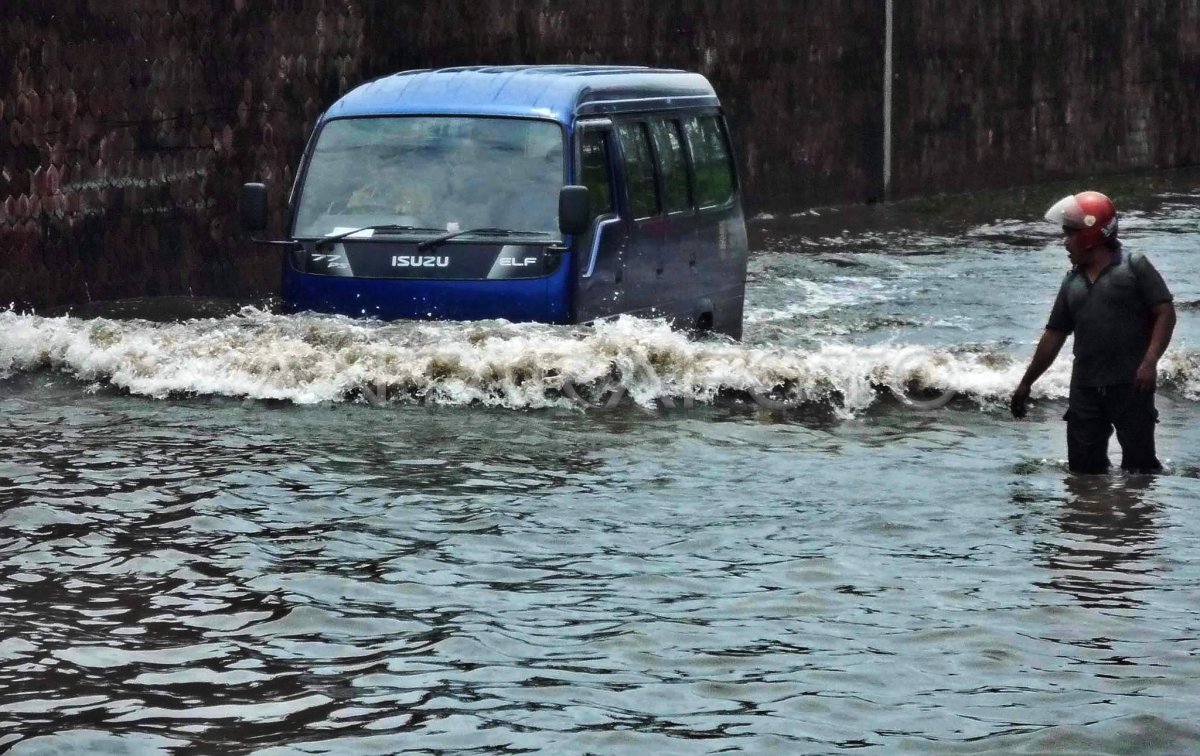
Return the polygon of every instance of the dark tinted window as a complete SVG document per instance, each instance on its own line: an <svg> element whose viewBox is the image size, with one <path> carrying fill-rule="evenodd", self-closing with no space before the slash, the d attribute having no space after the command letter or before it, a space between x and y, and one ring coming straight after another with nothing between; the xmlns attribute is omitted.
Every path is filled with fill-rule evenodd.
<svg viewBox="0 0 1200 756"><path fill-rule="evenodd" d="M584 131L581 147L581 177L583 185L587 187L589 193L591 214L593 218L614 211L612 195L612 185L608 143L605 130L589 129Z"/></svg>
<svg viewBox="0 0 1200 756"><path fill-rule="evenodd" d="M659 167L662 172L665 195L664 199L667 213L688 210L692 205L685 158L678 125L675 120L658 120L651 122L650 126L659 160Z"/></svg>
<svg viewBox="0 0 1200 756"><path fill-rule="evenodd" d="M618 132L624 157L627 188L632 216L637 219L658 215L660 206L652 156L648 136L643 123L625 123L618 126Z"/></svg>
<svg viewBox="0 0 1200 756"><path fill-rule="evenodd" d="M687 119L684 126L695 172L697 201L701 208L725 204L733 197L734 181L732 164L721 124L715 115Z"/></svg>

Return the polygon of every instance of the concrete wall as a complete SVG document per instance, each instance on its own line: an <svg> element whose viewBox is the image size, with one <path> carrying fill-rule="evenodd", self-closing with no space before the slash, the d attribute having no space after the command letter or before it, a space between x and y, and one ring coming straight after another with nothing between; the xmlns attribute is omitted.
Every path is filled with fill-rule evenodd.
<svg viewBox="0 0 1200 756"><path fill-rule="evenodd" d="M273 291L278 275L278 253L237 239L235 191L244 180L266 180L271 187L276 229L282 229L283 200L308 131L320 110L360 80L399 69L472 63L611 62L699 69L712 79L728 109L752 211L874 200L884 196L884 47L887 0L611 0L607 3L577 0L218 0L7 0L0 11L0 304L45 306L117 297L166 294L245 296ZM891 197L1024 183L1079 174L1195 164L1200 150L1200 0L979 1L901 0L894 11Z"/></svg>

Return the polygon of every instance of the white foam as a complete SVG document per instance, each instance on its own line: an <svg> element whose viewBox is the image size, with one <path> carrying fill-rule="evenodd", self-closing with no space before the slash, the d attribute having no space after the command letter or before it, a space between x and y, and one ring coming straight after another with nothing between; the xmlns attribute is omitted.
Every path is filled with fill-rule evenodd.
<svg viewBox="0 0 1200 756"><path fill-rule="evenodd" d="M753 304L754 295L758 293L753 291L745 313L745 323L752 324L794 319L800 316L818 315L833 310L853 307L868 303L886 302L897 297L897 286L881 279L870 277L851 277L839 276L826 281L816 281L804 278L783 278L773 281L771 285L801 290L800 301L794 301L781 308L759 307Z"/></svg>
<svg viewBox="0 0 1200 756"><path fill-rule="evenodd" d="M625 317L591 327L562 327L494 321L474 323L372 322L329 317L275 315L249 308L234 317L163 324L142 321L86 320L0 313L0 376L50 369L87 382L104 382L142 396L211 395L285 400L303 404L359 398L363 386L388 388L389 393L451 404L479 403L514 408L575 406L563 393L564 384L622 383L636 402L649 406L660 396L710 402L720 391L768 391L783 387L790 397L829 402L856 412L878 400L878 389L951 389L986 405L1006 400L1022 373L1029 355L899 344L863 346L832 342L811 350L767 346L755 347L719 340L695 341L659 322ZM1163 360L1162 377L1192 399L1200 399L1200 355L1180 351ZM1065 397L1069 386L1070 358L1065 356L1035 386L1034 397Z"/></svg>

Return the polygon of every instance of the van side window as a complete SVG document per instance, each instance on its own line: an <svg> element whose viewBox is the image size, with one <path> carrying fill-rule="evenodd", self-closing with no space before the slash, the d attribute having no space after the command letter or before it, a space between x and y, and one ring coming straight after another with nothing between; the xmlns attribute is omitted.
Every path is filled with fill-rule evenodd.
<svg viewBox="0 0 1200 756"><path fill-rule="evenodd" d="M581 182L588 190L590 201L590 211L593 219L597 217L614 211L612 192L611 166L606 132L593 128L584 130L581 146Z"/></svg>
<svg viewBox="0 0 1200 756"><path fill-rule="evenodd" d="M692 206L686 161L677 122L673 120L656 120L651 122L650 126L659 160L659 166L663 176L665 195L666 212L670 213L689 210Z"/></svg>
<svg viewBox="0 0 1200 756"><path fill-rule="evenodd" d="M691 117L685 121L685 130L695 172L697 200L701 207L723 206L733 197L734 187L733 169L727 144L720 122L716 116Z"/></svg>
<svg viewBox="0 0 1200 756"><path fill-rule="evenodd" d="M654 164L651 154L649 140L644 124L637 122L618 124L618 132L623 152L630 209L634 219L647 218L658 214L660 207Z"/></svg>

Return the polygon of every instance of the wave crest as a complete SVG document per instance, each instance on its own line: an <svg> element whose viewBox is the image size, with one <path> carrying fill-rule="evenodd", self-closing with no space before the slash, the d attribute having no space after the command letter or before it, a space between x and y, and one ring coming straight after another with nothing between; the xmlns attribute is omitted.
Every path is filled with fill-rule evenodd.
<svg viewBox="0 0 1200 756"><path fill-rule="evenodd" d="M827 403L854 413L878 401L881 387L899 393L950 390L986 405L1006 399L1020 377L1027 358L981 348L944 348L897 344L866 346L832 343L810 350L749 346L721 340L692 340L661 322L626 317L582 328L491 321L474 323L374 322L322 316L281 316L248 307L232 317L167 323L127 320L53 318L0 312L0 377L51 369L84 381L101 381L142 396L207 395L283 400L301 404L352 400L382 388L389 395L452 404L480 404L513 408L576 406L572 388L619 386L637 403L647 407L664 398L708 403L722 393L739 392L794 403ZM1200 354L1176 353L1163 360L1162 379L1193 399L1200 399ZM1070 359L1064 357L1037 383L1035 396L1064 398L1069 386Z"/></svg>

